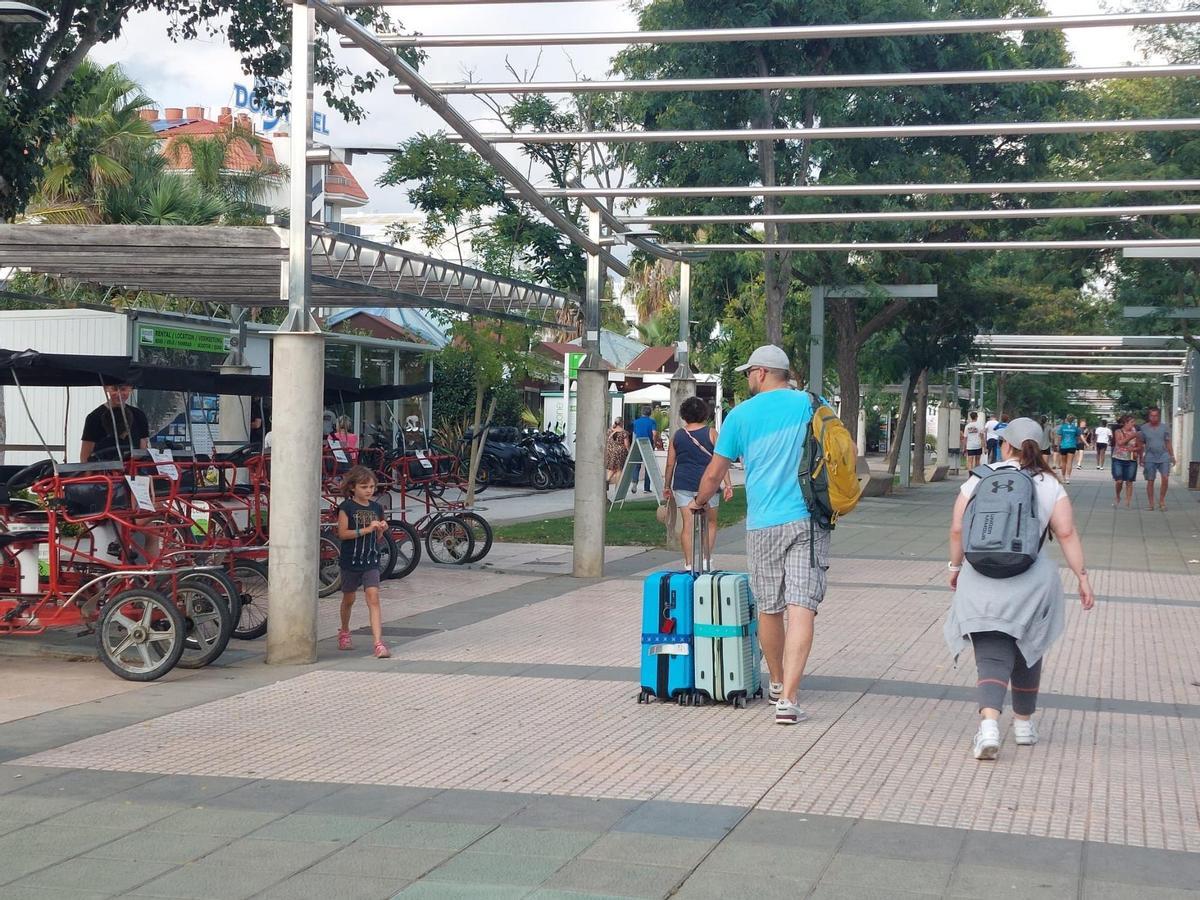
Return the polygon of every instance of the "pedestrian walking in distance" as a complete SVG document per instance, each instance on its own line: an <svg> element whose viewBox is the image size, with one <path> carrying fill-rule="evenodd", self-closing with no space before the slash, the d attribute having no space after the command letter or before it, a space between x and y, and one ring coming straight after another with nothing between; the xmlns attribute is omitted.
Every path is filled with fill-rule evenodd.
<svg viewBox="0 0 1200 900"><path fill-rule="evenodd" d="M1131 508L1133 496L1133 485L1136 480L1138 460L1141 454L1141 437L1134 425L1132 415L1122 415L1117 421L1117 427L1113 434L1111 469L1115 486L1114 509L1120 505L1123 491L1125 492L1125 507Z"/></svg>
<svg viewBox="0 0 1200 900"><path fill-rule="evenodd" d="M721 488L735 459L744 461L747 499L747 553L752 592L757 602L760 643L769 672L768 698L775 702L775 722L789 726L808 718L798 704L799 690L812 643L816 612L825 595L831 533L814 525L800 487L797 471L814 411L808 392L793 390L789 384L790 363L787 354L777 346L767 345L757 348L738 370L746 375L750 398L737 406L724 419L711 462L707 466L697 493L687 508L700 511Z"/></svg>
<svg viewBox="0 0 1200 900"><path fill-rule="evenodd" d="M654 449L659 449L659 436L657 422L651 417L651 409L648 405L641 408L639 417L632 422L632 440L644 438L650 439ZM644 486L647 493L651 492L651 483L649 468L652 462L648 461L644 463L635 463L633 467L631 493L638 494L638 483L644 471Z"/></svg>
<svg viewBox="0 0 1200 900"><path fill-rule="evenodd" d="M997 416L993 413L986 422L985 427L985 437L987 453L987 458L989 463L995 462L998 457L999 439L996 432L1001 423Z"/></svg>
<svg viewBox="0 0 1200 900"><path fill-rule="evenodd" d="M703 474L711 461L718 436L717 431L707 425L710 415L709 405L699 397L689 397L680 406L680 414L683 424L672 436L668 449L665 474L666 499L674 498L677 506L687 506L695 499ZM718 496L714 493L702 513L704 519L702 557L704 571L709 571L718 528L717 522ZM693 530L685 527L680 535L685 569L691 572L693 557ZM727 473L724 481L722 497L727 502L733 499L732 473Z"/></svg>
<svg viewBox="0 0 1200 900"><path fill-rule="evenodd" d="M379 535L388 528L381 506L373 500L376 490L376 477L366 466L354 466L343 477L343 492L346 499L339 505L337 530L341 545L340 564L343 596L340 611L341 626L338 635L338 650L352 650L353 646L349 628L351 611L359 588L364 590L374 644L374 656L386 659L391 654L383 641L379 591L381 558L378 542Z"/></svg>
<svg viewBox="0 0 1200 900"><path fill-rule="evenodd" d="M605 447L605 466L607 474L607 484L612 485L618 482L625 466L630 447L629 438L621 419L615 419L607 436Z"/></svg>
<svg viewBox="0 0 1200 900"><path fill-rule="evenodd" d="M1066 421L1058 427L1057 431L1059 438L1061 469L1065 483L1069 484L1071 480L1071 474L1080 435L1080 429L1073 415L1068 415Z"/></svg>
<svg viewBox="0 0 1200 900"><path fill-rule="evenodd" d="M1113 430L1109 427L1108 420L1102 419L1096 429L1094 434L1097 457L1097 470L1102 469L1105 459L1105 454L1112 442L1113 438Z"/></svg>
<svg viewBox="0 0 1200 900"><path fill-rule="evenodd" d="M1157 407L1150 407L1147 413L1147 421L1138 428L1142 443L1143 474L1147 484L1147 510L1154 510L1154 485L1156 478L1161 479L1160 484L1158 507L1161 511L1166 511L1165 499L1167 494L1169 475L1176 462L1174 453L1170 426L1161 421L1161 410Z"/></svg>
<svg viewBox="0 0 1200 900"><path fill-rule="evenodd" d="M978 411L971 411L967 424L963 427L962 442L962 450L966 457L968 470L975 467L980 463L984 440L982 427L979 422L979 415Z"/></svg>
<svg viewBox="0 0 1200 900"><path fill-rule="evenodd" d="M1043 429L1034 419L1017 418L1002 432L1002 462L981 469L961 487L953 512L950 534L949 583L955 593L944 628L944 638L956 659L969 643L973 645L977 671L977 693L980 722L971 750L976 760L995 760L1001 747L1000 715L1011 684L1015 744L1022 747L1038 743L1038 731L1034 720L1044 656L1064 629L1064 593L1057 565L1039 544L1029 544L1030 524L1041 539L1053 532L1068 566L1077 578L1081 606L1089 611L1096 602L1085 566L1081 540L1075 528L1070 498L1042 457ZM1017 501L1033 497L1036 511ZM996 540L998 533L1006 538L1001 547Z"/></svg>

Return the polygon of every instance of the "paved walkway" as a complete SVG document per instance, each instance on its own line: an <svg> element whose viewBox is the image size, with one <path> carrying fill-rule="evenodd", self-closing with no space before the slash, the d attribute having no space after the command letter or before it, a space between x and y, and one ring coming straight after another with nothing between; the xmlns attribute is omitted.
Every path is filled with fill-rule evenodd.
<svg viewBox="0 0 1200 900"><path fill-rule="evenodd" d="M217 666L139 687L117 682L96 664L24 658L0 691L0 845L0 897L175 897L664 897L1199 897L1200 882L1200 496L1175 489L1169 513L1110 509L1110 483L1093 469L1080 472L1071 486L1100 603L1090 614L1070 607L1066 635L1048 657L1039 746L1017 749L1008 738L994 764L971 760L973 666L969 657L956 669L940 641L946 607L945 536L953 482L864 503L835 533L833 567L802 700L813 720L791 729L776 727L765 702L743 710L635 704L639 589L642 573L674 563L667 552L634 553L611 563L604 581L580 582L527 564L554 553L505 548L514 564L503 572L426 569L389 588L385 606L394 659L371 659L365 635L352 653L338 653L331 640L332 604L322 614L321 662L294 669L262 666L260 644L240 644ZM743 540L736 530L723 536L718 564L741 568Z"/></svg>

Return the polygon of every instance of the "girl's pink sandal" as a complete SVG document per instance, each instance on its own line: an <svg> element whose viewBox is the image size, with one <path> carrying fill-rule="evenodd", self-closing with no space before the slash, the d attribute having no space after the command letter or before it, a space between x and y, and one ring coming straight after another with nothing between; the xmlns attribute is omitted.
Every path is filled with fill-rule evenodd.
<svg viewBox="0 0 1200 900"><path fill-rule="evenodd" d="M390 652L387 646L381 641L375 643L374 648L374 653L375 657L381 659L390 657Z"/></svg>

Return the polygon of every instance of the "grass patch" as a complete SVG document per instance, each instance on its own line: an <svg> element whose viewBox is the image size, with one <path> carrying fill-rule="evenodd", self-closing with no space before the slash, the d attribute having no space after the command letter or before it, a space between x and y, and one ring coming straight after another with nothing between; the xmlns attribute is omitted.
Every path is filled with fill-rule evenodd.
<svg viewBox="0 0 1200 900"><path fill-rule="evenodd" d="M612 546L645 546L666 547L665 527L656 520L656 506L652 503L638 502L612 508L607 514L605 544ZM571 515L495 527L495 541L544 544L572 544L574 520ZM721 528L743 521L746 514L745 489L735 488L733 500L719 505L718 522Z"/></svg>

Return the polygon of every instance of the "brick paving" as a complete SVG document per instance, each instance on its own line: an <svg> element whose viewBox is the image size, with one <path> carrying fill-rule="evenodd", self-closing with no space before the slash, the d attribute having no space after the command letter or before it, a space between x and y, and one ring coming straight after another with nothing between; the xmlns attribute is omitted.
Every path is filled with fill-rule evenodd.
<svg viewBox="0 0 1200 900"><path fill-rule="evenodd" d="M956 668L940 637L950 594L945 584L945 530L954 485L935 485L864 504L835 536L831 586L819 617L804 704L813 719L792 729L775 727L765 702L743 710L635 704L640 572L672 565L674 554L623 555L612 578L590 583L530 570L529 562L551 557L512 547L510 572L423 568L385 591L385 618L402 633L388 662L336 651L326 639L318 666L280 671L261 666L255 650L221 666L135 690L82 692L80 705L0 716L0 768L0 897L198 897L667 897L966 897L1013 893L1086 897L1200 897L1200 568L1195 564L1200 504L1176 487L1168 514L1107 509L1109 482L1084 470L1071 487L1100 604L1087 615L1069 598L1066 634L1047 659L1039 746L1016 748L1007 732L999 761L982 765L971 758L973 663L968 652ZM715 563L732 570L744 566L741 534L724 534ZM337 601L322 601L321 636L331 635ZM47 674L81 664L41 661Z"/></svg>

